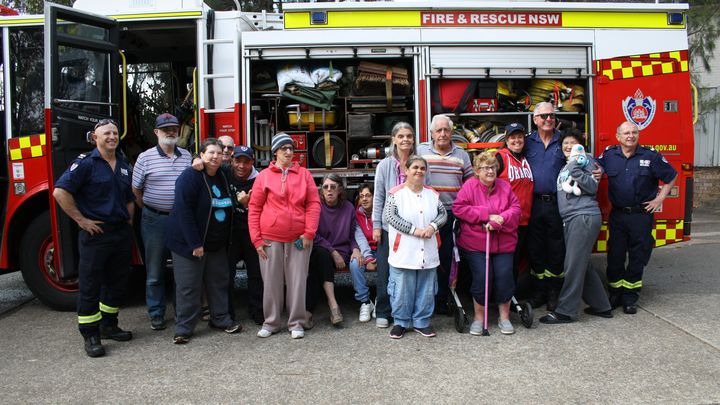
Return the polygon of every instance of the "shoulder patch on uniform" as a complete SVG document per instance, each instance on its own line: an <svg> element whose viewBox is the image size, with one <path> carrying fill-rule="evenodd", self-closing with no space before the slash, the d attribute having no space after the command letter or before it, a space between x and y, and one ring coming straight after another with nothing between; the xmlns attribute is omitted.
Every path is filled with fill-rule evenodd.
<svg viewBox="0 0 720 405"><path fill-rule="evenodd" d="M664 163L668 163L668 162L665 157L661 155L661 159Z"/></svg>
<svg viewBox="0 0 720 405"><path fill-rule="evenodd" d="M78 166L78 163L72 163L72 165L70 167L70 171L74 171Z"/></svg>
<svg viewBox="0 0 720 405"><path fill-rule="evenodd" d="M88 156L86 153L81 153L81 155L80 153L76 159L81 160Z"/></svg>

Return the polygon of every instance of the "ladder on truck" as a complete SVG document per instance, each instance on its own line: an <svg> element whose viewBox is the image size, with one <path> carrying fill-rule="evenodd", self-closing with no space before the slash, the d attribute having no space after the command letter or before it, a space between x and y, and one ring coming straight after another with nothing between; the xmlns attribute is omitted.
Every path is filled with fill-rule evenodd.
<svg viewBox="0 0 720 405"><path fill-rule="evenodd" d="M209 129L209 136L230 135L242 142L239 138L241 131L241 113L240 108L241 92L241 72L240 37L242 31L267 30L283 29L283 14L262 12L254 13L236 11L220 12L205 12L202 19L198 20L199 25L197 31L200 61L197 70L197 82L198 111L201 116L196 122L203 120L209 121L202 126ZM216 121L215 117L219 114L231 114L229 121L233 123L236 133L224 133L225 128L215 128ZM217 63L216 55L223 55L226 59L229 55L232 63ZM228 90L232 88L232 95L226 94L220 97L214 89ZM209 26L212 37L208 38ZM229 122L226 116L223 122Z"/></svg>

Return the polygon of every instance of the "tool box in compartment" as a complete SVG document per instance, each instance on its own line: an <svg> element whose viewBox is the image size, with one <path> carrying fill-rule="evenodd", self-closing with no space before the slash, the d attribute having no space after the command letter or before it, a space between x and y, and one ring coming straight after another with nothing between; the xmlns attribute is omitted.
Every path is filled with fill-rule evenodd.
<svg viewBox="0 0 720 405"><path fill-rule="evenodd" d="M334 128L336 123L335 111L333 110L316 109L315 107L302 104L291 104L286 106L286 110L288 115L288 124L294 128L309 128L312 132L315 128L322 129L327 129Z"/></svg>

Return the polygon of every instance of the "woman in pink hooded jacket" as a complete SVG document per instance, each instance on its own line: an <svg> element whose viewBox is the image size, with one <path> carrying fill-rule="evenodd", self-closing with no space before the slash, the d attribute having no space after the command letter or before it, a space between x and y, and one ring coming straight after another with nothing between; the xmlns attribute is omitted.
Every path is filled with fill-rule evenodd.
<svg viewBox="0 0 720 405"><path fill-rule="evenodd" d="M303 338L305 328L309 328L307 314L305 309L307 280L309 259L319 222L320 210L320 198L313 178L310 172L293 161L294 148L292 139L286 133L278 133L271 140L271 150L276 159L256 177L252 190L248 210L248 224L251 241L256 248L260 261L260 267L264 285L263 294L263 308L265 321L257 336L265 339L281 329L281 312L287 305L288 319L287 325L293 339Z"/></svg>
<svg viewBox="0 0 720 405"><path fill-rule="evenodd" d="M490 285L499 308L499 328L503 334L511 334L515 331L509 320L509 303L514 293L513 268L513 257L517 241L517 232L520 216L520 204L507 181L497 178L498 163L493 152L483 152L475 157L473 164L476 177L470 179L462 186L453 205L453 212L460 221L460 233L456 243L460 249L462 260L466 261L472 272L473 279L470 291L474 300L474 319L470 329L471 334L478 335L482 334L485 296L485 262L486 238L490 236Z"/></svg>

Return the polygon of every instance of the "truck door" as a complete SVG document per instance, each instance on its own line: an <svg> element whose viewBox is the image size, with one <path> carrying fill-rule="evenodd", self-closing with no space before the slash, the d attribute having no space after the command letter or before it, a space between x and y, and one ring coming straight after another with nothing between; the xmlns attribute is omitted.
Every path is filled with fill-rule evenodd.
<svg viewBox="0 0 720 405"><path fill-rule="evenodd" d="M88 133L99 120L109 118L117 122L121 111L118 103L121 78L119 73L118 26L115 20L57 5L45 3L45 120L46 132L49 136L49 183L51 191L55 182L78 155L91 151L94 147L89 141ZM50 197L52 233L55 244L54 261L60 278L69 279L77 277L77 226ZM122 138L124 128L119 127Z"/></svg>

